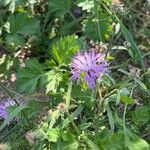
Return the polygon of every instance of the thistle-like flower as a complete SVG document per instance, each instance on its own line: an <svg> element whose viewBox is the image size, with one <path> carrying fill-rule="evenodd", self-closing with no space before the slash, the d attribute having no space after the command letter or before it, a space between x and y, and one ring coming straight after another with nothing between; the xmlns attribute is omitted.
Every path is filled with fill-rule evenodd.
<svg viewBox="0 0 150 150"><path fill-rule="evenodd" d="M34 131L28 131L25 136L26 140L28 141L30 145L32 145L38 141L39 140L43 138L43 132L39 131L40 130L36 130Z"/></svg>
<svg viewBox="0 0 150 150"><path fill-rule="evenodd" d="M27 132L25 136L27 141L32 145L34 144L34 139L35 137L32 131L28 131L30 132Z"/></svg>
<svg viewBox="0 0 150 150"><path fill-rule="evenodd" d="M108 68L108 63L105 59L105 54L101 54L96 52L97 51L92 50L91 51L82 53L79 53L73 58L71 66L71 71L72 75L71 79L73 80L77 80L77 83L79 83L82 79L88 84L89 88L93 89L94 88L96 83L96 79L103 76L104 74L108 72L107 66Z"/></svg>
<svg viewBox="0 0 150 150"><path fill-rule="evenodd" d="M0 118L2 119L6 119L9 113L8 111L9 109L10 108L14 106L17 106L14 100L10 99L5 100L7 101L2 101L0 104ZM21 104L20 101L19 103ZM16 119L18 118L13 118Z"/></svg>
<svg viewBox="0 0 150 150"><path fill-rule="evenodd" d="M65 103L62 103L62 102L58 104L57 109L61 111L65 111L66 107Z"/></svg>

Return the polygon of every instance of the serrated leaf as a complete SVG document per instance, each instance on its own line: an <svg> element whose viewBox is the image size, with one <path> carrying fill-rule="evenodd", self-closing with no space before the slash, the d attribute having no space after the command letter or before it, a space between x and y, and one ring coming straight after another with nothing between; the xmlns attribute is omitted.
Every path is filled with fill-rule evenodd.
<svg viewBox="0 0 150 150"><path fill-rule="evenodd" d="M30 59L26 60L25 65L25 67L19 70L17 76L17 87L19 91L28 93L32 93L37 87L40 81L41 77L43 74L43 70L37 59L33 58L34 59Z"/></svg>
<svg viewBox="0 0 150 150"><path fill-rule="evenodd" d="M71 61L71 56L72 58L74 54L78 51L79 47L79 45L78 45L74 35L70 36L69 36L61 38L60 40L52 45L52 55L54 60L57 61L60 66L64 64L68 65L67 64Z"/></svg>
<svg viewBox="0 0 150 150"><path fill-rule="evenodd" d="M35 18L29 18L27 13L18 13L20 14L12 15L8 18L8 22L10 23L10 33L13 34L20 34L26 36L26 35L30 35L34 34L38 31L39 27L39 21Z"/></svg>
<svg viewBox="0 0 150 150"><path fill-rule="evenodd" d="M84 0L79 0L76 2L78 7L82 7L82 9L88 11L86 12L90 12L94 7L94 1Z"/></svg>
<svg viewBox="0 0 150 150"><path fill-rule="evenodd" d="M28 36L32 35L37 33L39 28L39 21L35 18L29 18L28 14L26 13L21 13L14 15L10 15L8 19L8 24L10 25L9 28L8 33L6 37L7 43L10 44L12 43L13 44L16 46L24 46L25 44L25 37Z"/></svg>
<svg viewBox="0 0 150 150"><path fill-rule="evenodd" d="M59 15L63 15L70 11L71 5L71 0L56 0L58 1L54 0L49 0L49 8L50 12L57 12L54 14Z"/></svg>
<svg viewBox="0 0 150 150"><path fill-rule="evenodd" d="M59 84L62 80L62 73L54 70L53 70L51 71L50 71L46 73L42 76L44 84L46 84L46 93L51 92L52 92L56 93L57 91L57 87L58 89Z"/></svg>

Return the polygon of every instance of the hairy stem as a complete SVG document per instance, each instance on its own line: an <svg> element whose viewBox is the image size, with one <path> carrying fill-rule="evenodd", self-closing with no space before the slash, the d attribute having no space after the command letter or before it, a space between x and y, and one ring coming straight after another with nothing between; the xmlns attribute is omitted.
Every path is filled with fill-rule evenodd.
<svg viewBox="0 0 150 150"><path fill-rule="evenodd" d="M99 90L101 89L97 90L98 94L97 103L97 112L95 120L95 139L97 137L99 128L99 121L101 120L99 120L101 112L102 112L103 102L102 93L101 95L101 90Z"/></svg>

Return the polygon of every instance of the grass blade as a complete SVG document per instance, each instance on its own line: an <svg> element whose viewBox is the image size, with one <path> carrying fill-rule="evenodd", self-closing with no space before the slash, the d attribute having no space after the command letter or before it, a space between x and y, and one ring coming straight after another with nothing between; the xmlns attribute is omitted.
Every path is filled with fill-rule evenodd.
<svg viewBox="0 0 150 150"><path fill-rule="evenodd" d="M138 59L140 64L142 68L143 70L145 66L144 67L144 62L140 51L135 42L133 39L132 35L131 34L125 26L121 23L120 22L121 26L121 31L124 35L126 39L130 44L133 51L134 57Z"/></svg>

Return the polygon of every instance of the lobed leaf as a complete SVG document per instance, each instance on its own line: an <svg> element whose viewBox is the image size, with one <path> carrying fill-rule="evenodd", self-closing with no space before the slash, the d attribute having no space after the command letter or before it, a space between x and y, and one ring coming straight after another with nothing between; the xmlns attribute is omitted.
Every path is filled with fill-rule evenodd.
<svg viewBox="0 0 150 150"><path fill-rule="evenodd" d="M64 64L67 65L70 61L73 56L79 49L80 48L79 45L78 45L74 35L70 36L69 36L61 38L58 42L55 42L52 46L52 55L54 60L57 61L57 62L60 66Z"/></svg>
<svg viewBox="0 0 150 150"><path fill-rule="evenodd" d="M25 92L30 94L31 93L36 90L37 87L43 74L43 70L37 59L33 58L34 59L29 59L25 61L25 67L20 69L19 70L17 76L17 89L21 92Z"/></svg>

